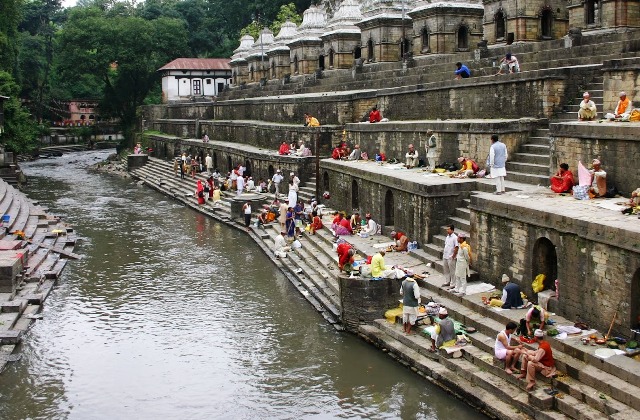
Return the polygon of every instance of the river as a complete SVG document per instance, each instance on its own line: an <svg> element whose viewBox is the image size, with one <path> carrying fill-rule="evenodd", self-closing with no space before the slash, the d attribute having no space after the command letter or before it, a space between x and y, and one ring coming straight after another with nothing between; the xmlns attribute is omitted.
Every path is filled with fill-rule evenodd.
<svg viewBox="0 0 640 420"><path fill-rule="evenodd" d="M153 419L274 418L278 419L373 418L471 419L484 417L351 334L337 332L322 319L247 236L180 205L158 193L127 180L86 171L85 167L106 157L106 151L71 154L21 165L29 180L26 194L75 227L80 240L76 251L85 258L68 263L57 286L44 305L43 318L30 329L20 350L22 357L0 374L0 419Z"/></svg>

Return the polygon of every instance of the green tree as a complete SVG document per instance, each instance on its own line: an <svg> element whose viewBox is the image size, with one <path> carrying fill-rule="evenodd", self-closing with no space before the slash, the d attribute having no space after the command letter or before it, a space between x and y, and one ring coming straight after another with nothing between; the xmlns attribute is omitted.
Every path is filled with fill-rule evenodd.
<svg viewBox="0 0 640 420"><path fill-rule="evenodd" d="M295 3L289 3L281 6L275 19L271 24L270 28L275 35L277 35L281 28L282 24L289 20L299 26L302 22L302 18L301 14L297 11Z"/></svg>
<svg viewBox="0 0 640 420"><path fill-rule="evenodd" d="M17 43L18 24L20 23L22 12L23 0L2 0L0 3L0 70L5 70L15 75L16 71L16 61L18 48Z"/></svg>
<svg viewBox="0 0 640 420"><path fill-rule="evenodd" d="M20 88L11 75L5 71L0 71L0 95L9 97L10 99L4 103L4 112L5 120L4 127L5 131L0 137L7 150L17 153L28 153L35 149L37 141L38 131L38 127L28 110L21 105L18 97Z"/></svg>
<svg viewBox="0 0 640 420"><path fill-rule="evenodd" d="M83 75L92 74L99 78L102 85L100 109L102 116L118 117L127 145L131 145L136 121L136 108L144 103L145 98L155 85L159 83L160 78L156 70L166 63L188 51L186 30L183 20L160 18L149 21L136 16L118 15L107 15L102 9L93 7L77 8L70 13L68 20L59 34L60 50L60 77L75 80Z"/></svg>

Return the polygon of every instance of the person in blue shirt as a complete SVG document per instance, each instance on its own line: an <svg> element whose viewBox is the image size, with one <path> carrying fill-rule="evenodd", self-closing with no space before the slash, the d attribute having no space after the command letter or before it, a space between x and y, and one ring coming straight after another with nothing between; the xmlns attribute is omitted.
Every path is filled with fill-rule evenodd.
<svg viewBox="0 0 640 420"><path fill-rule="evenodd" d="M470 71L468 67L460 62L456 63L457 70L453 73L457 76L454 78L458 79L465 78L469 78L470 76Z"/></svg>

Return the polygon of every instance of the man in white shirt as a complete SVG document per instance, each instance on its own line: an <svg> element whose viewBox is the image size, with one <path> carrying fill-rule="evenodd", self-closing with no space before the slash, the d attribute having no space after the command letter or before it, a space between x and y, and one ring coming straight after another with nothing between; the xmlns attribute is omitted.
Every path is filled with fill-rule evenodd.
<svg viewBox="0 0 640 420"><path fill-rule="evenodd" d="M298 191L299 190L300 180L295 174L296 173L292 172L290 174L291 179L296 187L297 187L296 191Z"/></svg>
<svg viewBox="0 0 640 420"><path fill-rule="evenodd" d="M206 157L205 160L205 165L207 169L208 174L211 175L213 170L213 160L209 153Z"/></svg>
<svg viewBox="0 0 640 420"><path fill-rule="evenodd" d="M272 181L275 187L275 199L279 198L280 190L280 185L283 179L282 172L278 169L276 173L272 176Z"/></svg>
<svg viewBox="0 0 640 420"><path fill-rule="evenodd" d="M453 284L455 269L456 261L454 258L455 253L455 249L458 245L458 241L457 236L454 232L454 225L450 224L447 228L447 234L445 241L443 252L443 272L445 279L445 284L442 285L442 287L449 287Z"/></svg>
<svg viewBox="0 0 640 420"><path fill-rule="evenodd" d="M366 224L360 232L360 236L366 235L367 236L375 235L377 231L377 224L372 218L370 212L365 215Z"/></svg>
<svg viewBox="0 0 640 420"><path fill-rule="evenodd" d="M285 238L286 232L282 231L277 235L274 241L274 246L273 251L276 258L286 257L286 252L290 251L291 248L288 246Z"/></svg>

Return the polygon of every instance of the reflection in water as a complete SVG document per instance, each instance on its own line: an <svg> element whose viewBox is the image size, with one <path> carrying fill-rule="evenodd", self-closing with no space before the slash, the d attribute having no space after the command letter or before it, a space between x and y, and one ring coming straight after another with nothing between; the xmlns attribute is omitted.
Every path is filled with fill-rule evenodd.
<svg viewBox="0 0 640 420"><path fill-rule="evenodd" d="M103 151L73 155L74 165L65 157L23 165L31 181L27 193L74 226L82 239L78 252L86 257L70 263L44 308L44 320L38 321L26 337L21 360L8 368L0 378L0 411L2 419L37 418L110 419L137 418L338 418L477 418L481 416L353 336L333 331L246 236L131 182L88 173L81 167L105 156Z"/></svg>

